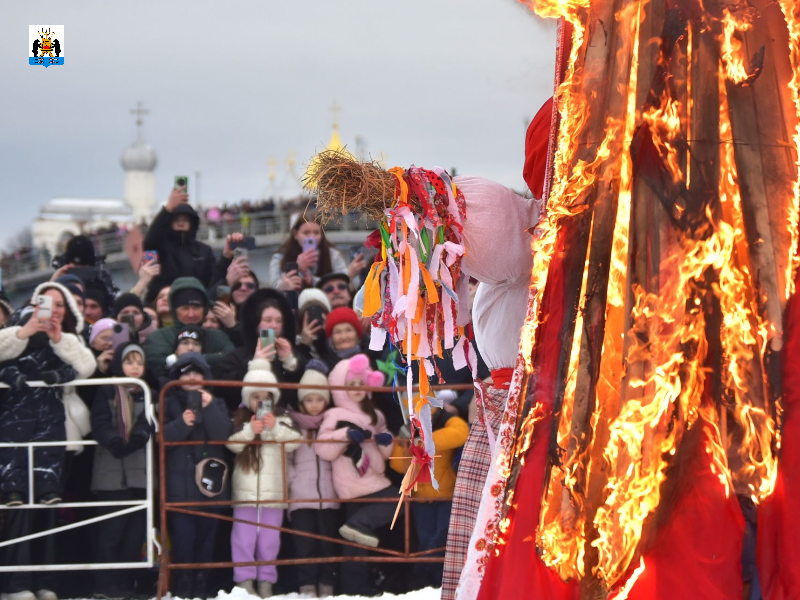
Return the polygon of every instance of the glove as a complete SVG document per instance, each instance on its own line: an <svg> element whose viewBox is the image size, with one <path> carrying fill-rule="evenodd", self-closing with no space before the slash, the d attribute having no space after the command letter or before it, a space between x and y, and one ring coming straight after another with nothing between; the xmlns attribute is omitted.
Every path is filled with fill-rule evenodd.
<svg viewBox="0 0 800 600"><path fill-rule="evenodd" d="M58 372L53 370L54 371L45 371L41 373L41 381L48 385L54 385L60 383L60 376Z"/></svg>
<svg viewBox="0 0 800 600"><path fill-rule="evenodd" d="M123 457L126 453L126 445L124 441L121 437L114 437L110 442L107 448L114 458L118 459Z"/></svg>
<svg viewBox="0 0 800 600"><path fill-rule="evenodd" d="M379 433L374 436L375 442L379 445L384 446L388 446L393 442L393 438L392 434L385 432Z"/></svg>
<svg viewBox="0 0 800 600"><path fill-rule="evenodd" d="M350 428L347 432L347 435L350 440L356 443L362 443L368 437L363 430Z"/></svg>
<svg viewBox="0 0 800 600"><path fill-rule="evenodd" d="M125 448L125 455L130 454L144 448L148 440L148 436L139 434L140 435L132 435Z"/></svg>

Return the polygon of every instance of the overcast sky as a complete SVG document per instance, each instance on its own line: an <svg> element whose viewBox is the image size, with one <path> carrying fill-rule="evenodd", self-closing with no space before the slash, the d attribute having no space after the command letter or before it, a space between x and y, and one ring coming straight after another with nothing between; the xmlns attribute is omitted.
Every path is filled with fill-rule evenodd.
<svg viewBox="0 0 800 600"><path fill-rule="evenodd" d="M0 170L1 246L32 221L41 205L56 196L120 198L124 176L119 161L121 152L136 136L131 110L140 99L151 112L145 120L144 137L158 152L157 196L164 200L175 175L201 171L201 203L257 197L267 184L267 161L272 156L279 160L278 179L282 178L287 152L295 150L299 163L306 162L331 136L331 103L341 104L340 127L342 141L353 148L355 135L363 138L370 154L385 153L389 165L441 166L488 177L522 190L525 125L552 92L556 24L539 19L514 0L257 0L143 0L119 2L45 0L37 2L4 2L0 12ZM27 64L29 24L64 24L64 65L46 68Z"/></svg>

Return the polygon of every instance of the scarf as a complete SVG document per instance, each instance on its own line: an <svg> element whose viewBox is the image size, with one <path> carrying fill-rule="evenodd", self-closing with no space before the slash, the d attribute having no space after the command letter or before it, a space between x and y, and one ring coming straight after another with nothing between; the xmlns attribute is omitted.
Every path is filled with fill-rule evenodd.
<svg viewBox="0 0 800 600"><path fill-rule="evenodd" d="M304 430L318 430L324 417L324 412L314 416L292 410L287 408L287 412L290 417L298 426L300 428Z"/></svg>
<svg viewBox="0 0 800 600"><path fill-rule="evenodd" d="M130 436L133 426L133 400L130 395L129 390L122 386L116 386L116 390L115 405L117 417L117 430L119 434L126 442L129 441Z"/></svg>

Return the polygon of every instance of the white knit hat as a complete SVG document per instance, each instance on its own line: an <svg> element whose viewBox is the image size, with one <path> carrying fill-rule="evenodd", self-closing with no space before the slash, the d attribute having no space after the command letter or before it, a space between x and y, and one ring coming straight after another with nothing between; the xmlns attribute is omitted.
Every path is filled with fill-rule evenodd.
<svg viewBox="0 0 800 600"><path fill-rule="evenodd" d="M325 374L314 369L309 368L304 372L299 384L327 386L328 384L328 380ZM302 404L305 397L311 394L317 394L323 397L328 405L330 404L330 390L324 389L302 388L298 390L298 402Z"/></svg>
<svg viewBox="0 0 800 600"><path fill-rule="evenodd" d="M302 312L305 306L310 303L315 302L321 304L329 313L332 309L330 302L326 294L322 290L315 288L305 288L300 294L298 298L298 313Z"/></svg>
<svg viewBox="0 0 800 600"><path fill-rule="evenodd" d="M269 361L262 358L255 358L248 363L248 371L243 379L243 383L269 383L273 384L278 383L277 379L273 372ZM280 400L281 392L279 388L267 387L251 387L247 386L242 388L242 401L245 406L249 408L249 398L254 393L265 391L272 393L276 403Z"/></svg>

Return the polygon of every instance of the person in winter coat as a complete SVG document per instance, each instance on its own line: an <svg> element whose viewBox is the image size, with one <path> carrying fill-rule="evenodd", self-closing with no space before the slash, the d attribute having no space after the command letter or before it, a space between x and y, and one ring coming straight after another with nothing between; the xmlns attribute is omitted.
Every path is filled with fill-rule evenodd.
<svg viewBox="0 0 800 600"><path fill-rule="evenodd" d="M360 344L363 334L361 320L353 309L346 307L334 308L328 315L325 324L325 332L331 349L336 358L336 361L353 357L361 351Z"/></svg>
<svg viewBox="0 0 800 600"><path fill-rule="evenodd" d="M442 409L434 408L432 418L433 439L435 446L435 455L433 473L439 485L438 491L429 483L420 484L412 494L415 498L430 498L431 501L413 503L411 516L417 533L419 552L438 548L444 548L447 538L452 501L435 501L436 498L452 496L455 486L456 476L453 466L454 453L466 443L469 432L469 426L465 420ZM443 563L417 563L414 567L414 583L416 587L440 587L442 583ZM394 449L390 466L399 473L406 473L410 461L397 459L411 456L406 446L397 443Z"/></svg>
<svg viewBox="0 0 800 600"><path fill-rule="evenodd" d="M234 417L234 432L229 439L233 443L226 445L236 456L233 478L233 501L255 502L272 501L265 504L236 505L234 509L234 518L277 527L281 526L286 503L281 501L287 496L284 486L285 455L294 451L298 444L285 444L282 452L281 444L246 444L255 440L286 442L299 439L300 433L278 407L280 392L278 388L244 386L241 391L242 403ZM231 535L232 562L268 561L276 559L280 548L280 531L234 522ZM256 592L253 581L257 581L258 595L263 598L272 596L272 586L277 580L277 570L274 565L234 567L234 582L252 594ZM250 362L243 383L278 383L268 360L254 357Z"/></svg>
<svg viewBox="0 0 800 600"><path fill-rule="evenodd" d="M189 352L181 356L170 369L170 378L180 380L182 385L169 390L166 394L163 437L165 441L196 441L227 440L232 432L232 424L223 400L213 396L203 388L204 380L210 378L210 368L200 353ZM220 445L199 445L167 447L166 452L166 492L168 502L196 502L199 506L208 501L225 501L230 499L224 450ZM213 518L173 513L167 519L172 543L172 561L176 563L211 562L213 555L219 520ZM208 571L191 571L179 570L174 574L172 592L182 598L207 597Z"/></svg>
<svg viewBox="0 0 800 600"><path fill-rule="evenodd" d="M386 427L384 414L374 408L369 394L356 390L332 392L334 407L326 411L318 436L318 440L335 440L341 444L316 444L316 452L321 458L332 462L334 486L337 496L342 499L359 498L398 498L399 490L392 486L385 474L385 461L392 453L393 437ZM374 547L379 545L376 529L391 522L395 511L395 503L377 502L346 504L346 520L339 530L340 535L349 541ZM358 354L352 358L339 361L328 378L331 385L364 386L377 386L383 384L383 373L371 370L367 355ZM369 571L365 563L342 563L342 593L367 595L374 591L368 581ZM363 550L345 546L343 552L345 556L357 556L366 554Z"/></svg>
<svg viewBox="0 0 800 600"><path fill-rule="evenodd" d="M293 529L334 538L339 526L339 503L320 500L336 498L333 482L332 465L317 454L314 443L326 411L330 404L330 390L309 388L298 390L298 411L289 409L288 414L300 429L304 442L289 456L289 498L309 501L289 504L289 513ZM300 594L322 597L333 595L338 573L338 565L334 563L296 565L296 572ZM302 536L293 536L295 558L334 557L340 554L336 544ZM324 363L315 360L309 363L300 384L327 386Z"/></svg>
<svg viewBox="0 0 800 600"><path fill-rule="evenodd" d="M83 318L70 293L61 284L46 282L37 287L32 298L32 305L13 313L8 326L0 331L0 379L12 387L0 393L0 443L22 443L66 440L65 410L60 387L27 387L26 381L40 380L52 384L90 376L97 366L92 352L85 346L80 333L83 327ZM61 501L66 449L60 445L34 449L34 498L28 498L28 448L0 449L0 489L3 504L17 506L26 502L52 505ZM6 513L5 534L9 539L30 535L37 528L47 529L55 526L56 511L17 510ZM9 600L34 600L33 575L29 572L17 571L5 578L5 591ZM32 564L30 541L6 547L3 564L8 566ZM44 600L55 600L53 575L43 574L37 578L38 588ZM50 318L39 318L38 298L45 296L52 298L52 314ZM50 536L43 540L45 559L48 563L54 560L55 540Z"/></svg>
<svg viewBox="0 0 800 600"><path fill-rule="evenodd" d="M295 353L294 342L296 334L294 317L287 301L283 294L275 290L266 288L257 290L245 302L240 312L240 327L244 345L230 352L213 366L215 378L223 380L242 381L247 371L249 361L254 358L263 358L270 361L272 371L280 383L299 381L304 369L305 361ZM218 392L225 400L231 412L235 411L241 400L236 388L220 388ZM261 347L260 332L266 329L273 329L275 340L274 347ZM285 390L280 399L281 406L295 405L297 396L294 390Z"/></svg>
<svg viewBox="0 0 800 600"><path fill-rule="evenodd" d="M147 410L142 389L134 385L105 385L98 388L92 408L92 425L93 437L98 443L93 462L91 488L100 501L117 501L142 500L146 498L147 479L145 446L150 436L151 426L147 419ZM145 511L139 511L105 521L96 530L95 548L98 562L138 562L145 537ZM95 573L94 598L109 600L129 598L133 591L132 573L99 568ZM134 342L121 343L115 348L109 375L116 377L143 378L145 370L144 350ZM118 511L119 507L100 507L100 515Z"/></svg>
<svg viewBox="0 0 800 600"><path fill-rule="evenodd" d="M167 357L174 352L178 339L178 335L184 325L201 325L210 307L209 300L204 286L195 277L180 277L172 283L169 299L174 324L168 327L163 327L150 334L145 345L148 372L155 377L162 377L167 372L166 361ZM222 331L205 330L204 358L212 367L234 348L229 339Z"/></svg>
<svg viewBox="0 0 800 600"><path fill-rule="evenodd" d="M160 274L154 277L147 291L145 301L153 301L161 288L170 284L180 277L190 276L199 280L205 290L212 282L224 277L225 273L215 277L215 266L216 260L212 249L207 245L196 240L200 217L188 203L188 196L183 188L173 189L166 204L158 213L148 229L144 242L144 250L158 251L158 261L161 268Z"/></svg>
<svg viewBox="0 0 800 600"><path fill-rule="evenodd" d="M117 297L112 309L111 317L118 322L125 322L121 319L129 314L133 319L134 325L132 333L136 335L140 344L144 344L148 336L159 327L158 325L144 309L141 299L135 293L124 293Z"/></svg>
<svg viewBox="0 0 800 600"><path fill-rule="evenodd" d="M314 221L315 213L304 213L298 217L292 227L289 237L273 256L270 262L270 286L281 291L298 291L307 287L314 287L321 277L333 272L348 273L352 270L354 274L360 272L364 265L363 258L359 258L348 265L340 251L330 244L319 224ZM314 238L314 249L304 249L304 240Z"/></svg>

